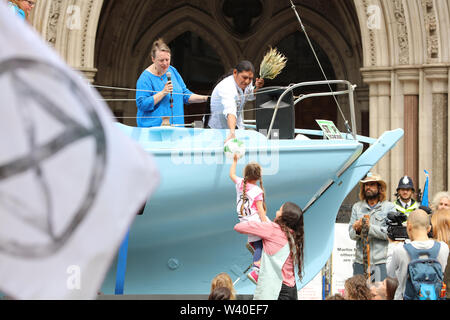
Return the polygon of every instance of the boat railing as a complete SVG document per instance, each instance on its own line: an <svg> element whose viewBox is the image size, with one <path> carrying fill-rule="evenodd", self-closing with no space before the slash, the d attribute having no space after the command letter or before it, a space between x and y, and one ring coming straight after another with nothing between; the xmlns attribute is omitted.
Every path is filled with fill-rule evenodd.
<svg viewBox="0 0 450 320"><path fill-rule="evenodd" d="M269 128L267 133L267 137L271 137L270 136L276 116L278 110L281 102L285 95L297 88L309 86L325 85L329 86L333 84L342 84L346 86L347 90L324 92L312 93L301 95L294 101L294 106L301 101L308 98L314 97L343 95L347 94L349 99L350 112L351 118L351 132L353 139L357 140L356 120L354 106L354 91L356 86L346 80L328 80L324 81L315 81L303 82L295 84L292 84L287 87L281 87L286 89L280 96L275 107ZM347 126L347 120L345 120L346 124Z"/></svg>

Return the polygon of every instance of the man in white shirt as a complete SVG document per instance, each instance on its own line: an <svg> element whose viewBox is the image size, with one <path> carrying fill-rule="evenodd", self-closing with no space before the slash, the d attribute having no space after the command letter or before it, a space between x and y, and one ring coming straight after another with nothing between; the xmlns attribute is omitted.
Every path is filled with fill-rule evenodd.
<svg viewBox="0 0 450 320"><path fill-rule="evenodd" d="M407 222L407 232L412 245L415 249L431 249L436 241L428 237L428 233L431 229L429 215L423 210L419 209L410 213ZM404 247L403 243L398 243L394 249L392 254L392 258L387 264L387 272L388 276L398 279L398 285L394 299L397 300L402 300L405 290L408 272L408 265L411 260L408 253ZM437 258L442 267L442 270L445 270L449 252L449 248L445 242L440 242L440 249Z"/></svg>
<svg viewBox="0 0 450 320"><path fill-rule="evenodd" d="M214 89L211 96L211 116L208 123L208 127L216 129L229 129L230 133L225 141L235 138L235 130L236 126L240 129L244 129L242 114L244 106L246 102L255 100L254 92L255 92L264 85L264 79L257 78L254 87L252 83L255 71L252 63L245 60L239 63L233 70L233 73L220 81Z"/></svg>

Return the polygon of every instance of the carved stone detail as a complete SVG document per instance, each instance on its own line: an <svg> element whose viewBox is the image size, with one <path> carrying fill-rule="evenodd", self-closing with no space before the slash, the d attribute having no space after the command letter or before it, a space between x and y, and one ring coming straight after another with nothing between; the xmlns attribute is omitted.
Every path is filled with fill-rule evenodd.
<svg viewBox="0 0 450 320"><path fill-rule="evenodd" d="M422 4L424 15L425 24L426 32L427 54L427 62L433 62L439 58L439 40L437 32L437 22L436 13L433 0L422 0Z"/></svg>
<svg viewBox="0 0 450 320"><path fill-rule="evenodd" d="M398 44L400 48L399 57L399 63L403 65L409 64L409 50L408 31L406 21L404 8L402 0L394 0L394 15L396 20L397 26L397 34Z"/></svg>
<svg viewBox="0 0 450 320"><path fill-rule="evenodd" d="M58 23L61 13L61 6L62 0L56 0L51 2L51 5L49 15L47 32L45 37L49 44L53 46L55 45L58 31Z"/></svg>
<svg viewBox="0 0 450 320"><path fill-rule="evenodd" d="M369 28L369 33L370 53L370 65L372 66L376 66L377 64L376 52L375 39L374 30ZM367 17L368 20L370 16L368 10L369 5L367 0L363 0L364 9L366 13Z"/></svg>
<svg viewBox="0 0 450 320"><path fill-rule="evenodd" d="M81 58L80 56L81 62L81 66L86 66L85 58L86 46L86 41L88 33L88 29L91 11L92 11L93 4L93 0L90 0L85 11L86 11L86 14L83 25L82 30L81 52Z"/></svg>

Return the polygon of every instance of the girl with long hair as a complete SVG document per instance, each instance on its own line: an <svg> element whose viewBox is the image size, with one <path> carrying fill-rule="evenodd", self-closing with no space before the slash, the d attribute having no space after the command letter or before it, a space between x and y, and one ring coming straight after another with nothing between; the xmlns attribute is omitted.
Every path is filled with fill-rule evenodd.
<svg viewBox="0 0 450 320"><path fill-rule="evenodd" d="M251 162L245 166L243 178L236 176L236 169L238 158L235 154L230 170L230 177L234 184L235 184L237 197L237 212L240 221L256 221L263 222L268 220L266 216L265 194L263 186L262 175L262 168L257 162ZM252 235L248 235L248 242L247 247L253 254L253 268L247 275L250 280L256 284L257 284L263 244L260 237ZM256 186L258 181L260 186Z"/></svg>
<svg viewBox="0 0 450 320"><path fill-rule="evenodd" d="M262 238L263 244L263 249L258 282L254 295L255 300L298 300L295 273L295 269L298 269L297 273L300 280L303 278L304 237L304 229L303 212L295 203L289 202L285 202L277 212L274 221L261 222L257 221L246 221L238 223L234 228L239 233L254 235Z"/></svg>
<svg viewBox="0 0 450 320"><path fill-rule="evenodd" d="M446 243L450 248L450 209L438 209L431 217L431 221L433 238L437 241L441 241ZM447 260L447 264L444 273L444 278L443 280L446 285L447 290L446 295L447 300L450 299L450 254Z"/></svg>

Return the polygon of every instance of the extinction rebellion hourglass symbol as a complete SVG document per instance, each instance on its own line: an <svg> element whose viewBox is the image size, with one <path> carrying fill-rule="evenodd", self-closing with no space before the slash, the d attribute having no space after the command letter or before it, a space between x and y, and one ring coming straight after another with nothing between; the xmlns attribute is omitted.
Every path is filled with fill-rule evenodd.
<svg viewBox="0 0 450 320"><path fill-rule="evenodd" d="M0 253L26 258L35 258L53 255L67 242L88 215L89 210L94 204L105 174L107 145L104 129L92 101L92 94L72 80L64 69L38 60L25 58L14 58L0 61L0 94L1 108L9 108L19 125L11 126L9 137L0 137L0 220L4 227L0 235ZM65 183L65 172L76 175L81 188L71 188L69 180ZM85 154L89 154L80 161L69 161L79 154ZM25 196L19 186L26 186L28 192ZM55 167L64 174L52 174ZM56 88L49 94L45 88ZM18 235L11 230L24 230ZM3 119L8 128L8 119ZM14 149L11 143L8 139L14 141Z"/></svg>

